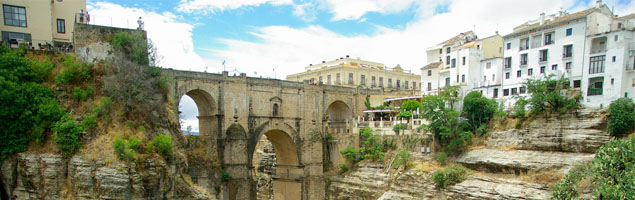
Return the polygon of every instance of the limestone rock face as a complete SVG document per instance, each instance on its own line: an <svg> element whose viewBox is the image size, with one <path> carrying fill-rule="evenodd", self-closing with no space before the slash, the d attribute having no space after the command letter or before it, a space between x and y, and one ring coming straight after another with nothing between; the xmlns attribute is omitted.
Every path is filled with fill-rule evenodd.
<svg viewBox="0 0 635 200"><path fill-rule="evenodd" d="M525 200L542 200L551 198L551 193L546 186L538 184L529 183L520 181L478 176L469 176L465 181L449 187L444 194L449 199L468 199L472 200L489 199L502 199Z"/></svg>
<svg viewBox="0 0 635 200"><path fill-rule="evenodd" d="M516 172L532 170L538 170L554 168L571 167L577 163L588 161L590 161L594 158L594 154L576 153L548 152L521 150L508 151L492 149L477 149L461 154L455 161L473 169L492 172Z"/></svg>
<svg viewBox="0 0 635 200"><path fill-rule="evenodd" d="M530 122L525 129L514 129L496 132L491 133L487 142L489 147L513 147L517 149L530 150L593 153L601 146L610 140L610 135L604 131L605 121L603 118L601 111L585 109L580 111L576 114L570 114L545 118L538 118Z"/></svg>
<svg viewBox="0 0 635 200"><path fill-rule="evenodd" d="M348 175L344 177L340 176L333 177L329 188L328 189L327 194L329 199L340 200L355 200L378 199L382 194L382 193L388 189L388 185L390 178L390 174L384 172L384 166L380 163L360 163L359 168L354 170Z"/></svg>
<svg viewBox="0 0 635 200"><path fill-rule="evenodd" d="M145 164L147 168L140 173L139 167L133 163L128 165L123 163L115 162L107 165L102 161L93 161L77 155L67 160L62 155L52 154L19 153L12 157L4 160L2 167L2 181L4 189L12 199L140 199L147 198L151 199L174 198L201 199L208 199L213 198L190 187L182 181L169 182L168 176L177 176L169 171L165 163L157 162L157 159L148 159ZM173 190L172 185L180 191Z"/></svg>

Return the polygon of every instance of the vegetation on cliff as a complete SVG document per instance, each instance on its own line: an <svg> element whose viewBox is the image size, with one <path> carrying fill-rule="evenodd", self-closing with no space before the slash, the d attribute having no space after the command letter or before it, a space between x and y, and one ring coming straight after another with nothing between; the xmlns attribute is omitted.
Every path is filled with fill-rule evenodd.
<svg viewBox="0 0 635 200"><path fill-rule="evenodd" d="M607 129L609 133L615 136L621 136L631 132L635 126L635 105L631 98L624 97L617 100L613 101L610 105L607 113L608 119Z"/></svg>

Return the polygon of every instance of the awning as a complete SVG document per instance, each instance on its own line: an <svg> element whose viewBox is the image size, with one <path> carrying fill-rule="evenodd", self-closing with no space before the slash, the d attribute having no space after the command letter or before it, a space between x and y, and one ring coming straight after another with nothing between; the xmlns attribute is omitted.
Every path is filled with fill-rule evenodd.
<svg viewBox="0 0 635 200"><path fill-rule="evenodd" d="M414 99L421 98L424 96L422 95L415 95L415 96L399 97L392 98L388 98L384 99L386 101L390 101L403 100Z"/></svg>
<svg viewBox="0 0 635 200"><path fill-rule="evenodd" d="M399 112L399 110L385 109L380 109L376 110L365 110L362 112L367 113L388 113L392 112L397 113Z"/></svg>

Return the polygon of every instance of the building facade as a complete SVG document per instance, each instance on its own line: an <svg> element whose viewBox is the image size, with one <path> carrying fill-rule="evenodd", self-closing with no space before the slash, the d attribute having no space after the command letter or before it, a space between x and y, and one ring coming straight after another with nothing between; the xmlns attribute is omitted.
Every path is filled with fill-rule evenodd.
<svg viewBox="0 0 635 200"><path fill-rule="evenodd" d="M491 68L492 62L488 61L490 68L482 68L487 65L482 64L483 60L488 60L503 57L502 46L503 41L501 36L497 34L480 40L472 31L468 31L451 38L433 47L428 48L426 52L429 64L422 68L423 95L438 93L439 88L458 85L462 88L463 93L469 92L475 88L490 87L494 86L492 78L496 78L497 75L491 76L491 72L496 70ZM483 79L484 74L491 78ZM438 70L433 69L439 64ZM427 85L432 86L427 89ZM492 65L496 67L500 65Z"/></svg>
<svg viewBox="0 0 635 200"><path fill-rule="evenodd" d="M48 47L48 45L61 47L66 45L72 43L74 23L79 22L79 14L82 10L86 11L86 0L51 0L47 1L41 0L2 0L2 24L0 27L2 41L8 44L16 46L20 44L30 45L35 49L39 49Z"/></svg>
<svg viewBox="0 0 635 200"><path fill-rule="evenodd" d="M289 75L285 78L290 81L296 81L300 82L305 81L315 84L319 84L334 85L352 87L397 89L406 90L419 90L422 86L420 81L421 79L420 75L414 74L407 70L405 70L398 65L393 68L387 68L384 64L380 63L362 60L359 58L351 58L348 56L327 62L322 60L322 63L305 67L305 72Z"/></svg>
<svg viewBox="0 0 635 200"><path fill-rule="evenodd" d="M633 88L630 84L635 73L629 71L628 62L633 63L633 58L630 52L635 50L632 46L633 42L633 32L632 17L617 18L608 7L599 0L595 7L572 14L562 11L549 15L541 14L538 19L526 22L516 27L512 33L504 36L504 50L502 78L502 101L508 107L514 105L516 95L523 96L529 95L523 84L527 79L543 78L552 74L558 77L566 77L571 81L570 86L581 91L584 101L584 105L590 107L601 107L620 97L626 96L633 93Z"/></svg>

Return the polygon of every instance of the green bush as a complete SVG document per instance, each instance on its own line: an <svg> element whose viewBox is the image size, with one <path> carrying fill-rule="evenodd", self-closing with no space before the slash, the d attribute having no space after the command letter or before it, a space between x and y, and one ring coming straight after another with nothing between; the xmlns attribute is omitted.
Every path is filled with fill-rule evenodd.
<svg viewBox="0 0 635 200"><path fill-rule="evenodd" d="M592 199L609 199L613 200L632 199L635 197L635 174L635 164L635 135L631 135L630 137L622 139L613 139L603 146L596 152L594 160L590 164L577 166L573 169L562 179L554 186L553 199L577 199L580 185L579 184L580 180L584 179L591 180L593 188L593 195Z"/></svg>
<svg viewBox="0 0 635 200"><path fill-rule="evenodd" d="M398 118L403 119L408 119L408 120L412 117L412 113L408 111L400 111L397 115Z"/></svg>
<svg viewBox="0 0 635 200"><path fill-rule="evenodd" d="M527 101L530 108L530 115L547 114L552 112L561 113L580 108L580 104L581 96L569 97L565 95L561 95L561 90L565 90L569 88L570 82L568 78L564 78L564 75L558 78L554 74L550 74L544 78L533 79L529 79L523 83L523 86L527 88L527 92L531 94L531 98Z"/></svg>
<svg viewBox="0 0 635 200"><path fill-rule="evenodd" d="M153 151L154 153L155 146L154 148L154 144L151 140L150 142L146 143L146 153L151 154Z"/></svg>
<svg viewBox="0 0 635 200"><path fill-rule="evenodd" d="M120 160L127 161L133 161L137 159L137 153L139 149L139 145L141 144L141 141L135 137L133 136L127 138L129 139L124 139L120 136L116 138L113 144L113 148L118 156Z"/></svg>
<svg viewBox="0 0 635 200"><path fill-rule="evenodd" d="M148 44L146 39L141 33L137 32L130 34L127 32L121 32L114 34L111 43L115 51L120 53L128 58L128 59L137 63L140 65L147 66L150 64L148 49Z"/></svg>
<svg viewBox="0 0 635 200"><path fill-rule="evenodd" d="M468 170L464 167L460 165L456 164L452 164L447 167L443 170L435 171L435 172L432 177L435 184L435 187L440 188L445 188L445 187L459 183L466 179L468 175Z"/></svg>
<svg viewBox="0 0 635 200"><path fill-rule="evenodd" d="M59 120L61 121L56 122L53 128L54 132L54 140L57 145L58 149L62 151L66 156L70 156L76 152L81 148L82 144L81 138L83 131L83 127L73 119L67 115L66 115Z"/></svg>
<svg viewBox="0 0 635 200"><path fill-rule="evenodd" d="M493 99L489 99L483 96L480 92L472 91L466 95L463 101L463 115L467 118L467 122L474 133L477 133L479 128L484 124L488 124L494 114L497 110L497 103Z"/></svg>
<svg viewBox="0 0 635 200"><path fill-rule="evenodd" d="M95 128L97 125L96 117L97 117L96 113L89 113L84 119L81 123L83 129L88 130Z"/></svg>
<svg viewBox="0 0 635 200"><path fill-rule="evenodd" d="M397 124L393 126L393 130L396 134L400 134L398 133L402 130L405 130L407 127L407 125L403 124Z"/></svg>
<svg viewBox="0 0 635 200"><path fill-rule="evenodd" d="M445 164L447 157L448 156L447 153L443 152L438 152L440 153L437 153L436 157L436 161L441 164Z"/></svg>
<svg viewBox="0 0 635 200"><path fill-rule="evenodd" d="M159 153L167 159L171 158L173 153L172 146L172 141L171 136L167 135L160 134L155 137L152 143Z"/></svg>
<svg viewBox="0 0 635 200"><path fill-rule="evenodd" d="M514 108L514 116L520 120L521 121L525 120L527 116L526 106L528 102L524 97L517 97L517 102L516 100L513 110Z"/></svg>
<svg viewBox="0 0 635 200"><path fill-rule="evenodd" d="M619 136L627 134L632 130L635 125L635 105L632 99L627 97L623 97L612 102L609 107L607 115L608 119L607 129L609 133L615 136Z"/></svg>
<svg viewBox="0 0 635 200"><path fill-rule="evenodd" d="M80 88L82 87L75 87L72 93L73 96L75 100L79 101L83 101L88 99L88 98L92 97L94 92L94 88L91 86L86 86L88 87L84 90Z"/></svg>
<svg viewBox="0 0 635 200"><path fill-rule="evenodd" d="M422 98L422 117L426 119L429 123L425 127L426 131L433 133L438 142L443 146L446 146L446 152L449 154L456 153L464 149L470 142L473 135L470 131L469 126L466 122L459 121L460 114L451 106L458 100L458 88L454 87L446 87L441 93L440 95L429 95Z"/></svg>
<svg viewBox="0 0 635 200"><path fill-rule="evenodd" d="M231 180L231 176L228 172L224 171L222 171L221 174L221 181L224 183L229 182Z"/></svg>
<svg viewBox="0 0 635 200"><path fill-rule="evenodd" d="M340 164L339 167L340 171L339 169L339 174L341 174L345 173L351 169L345 164Z"/></svg>
<svg viewBox="0 0 635 200"><path fill-rule="evenodd" d="M53 124L59 120L65 112L59 105L54 91L40 83L46 80L54 66L46 57L44 61L26 58L26 49L14 50L0 44L0 142L0 160L11 154L19 152L26 151L28 142L30 141L41 142L45 138L45 134L52 128Z"/></svg>
<svg viewBox="0 0 635 200"><path fill-rule="evenodd" d="M63 84L74 83L79 83L83 81L88 80L92 77L91 71L92 65L83 63L78 61L75 57L69 55L64 58L62 65L66 68L55 77L57 85Z"/></svg>
<svg viewBox="0 0 635 200"><path fill-rule="evenodd" d="M354 148L350 146L347 146L345 149L340 152L344 158L345 158L348 163L354 163L359 161L359 152Z"/></svg>
<svg viewBox="0 0 635 200"><path fill-rule="evenodd" d="M410 160L411 156L410 152L404 149L402 149L396 156L396 157L392 166L394 168L402 166L407 167L407 165Z"/></svg>

